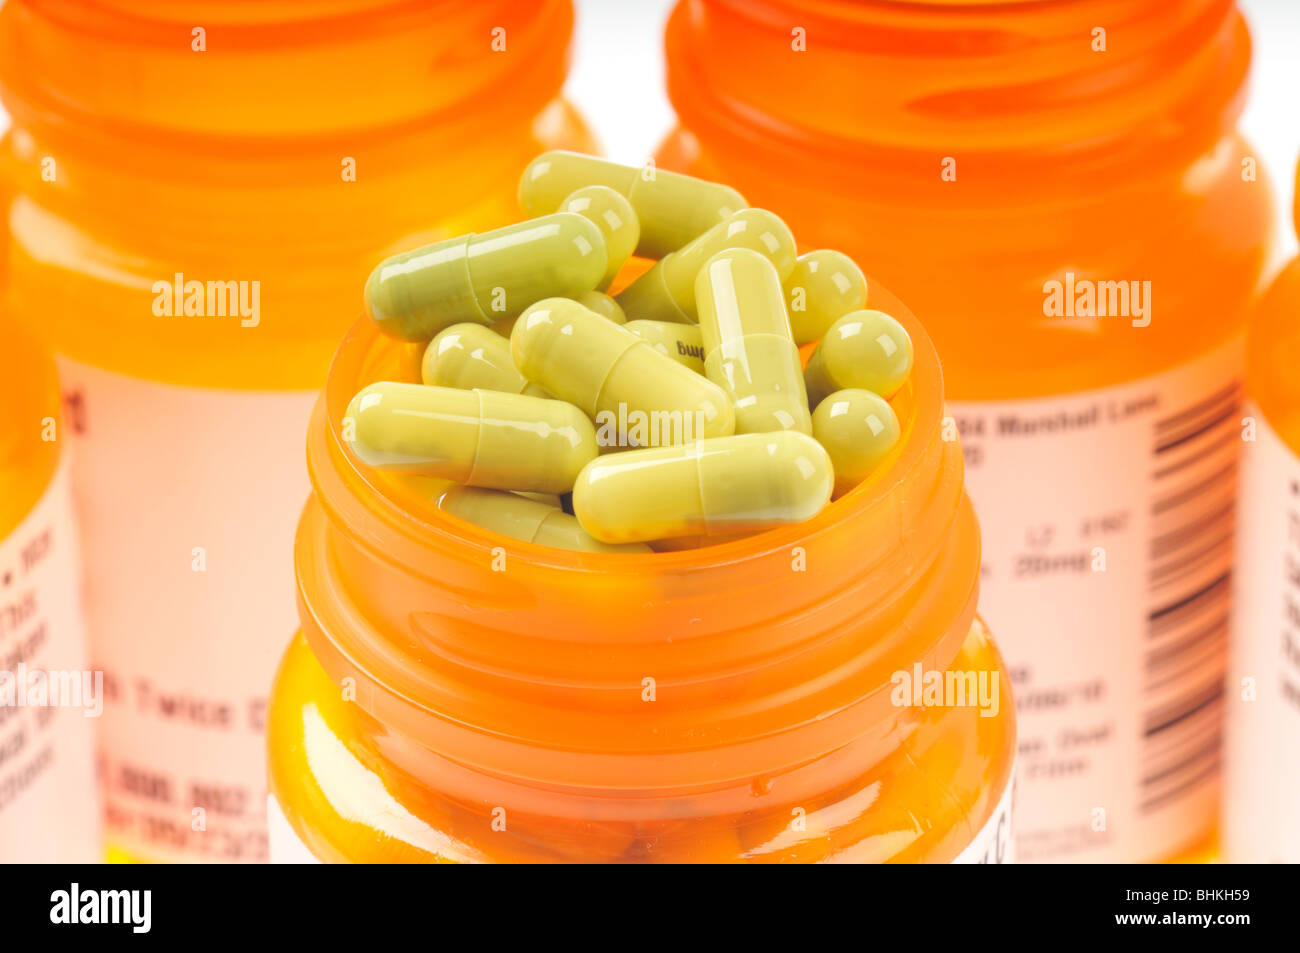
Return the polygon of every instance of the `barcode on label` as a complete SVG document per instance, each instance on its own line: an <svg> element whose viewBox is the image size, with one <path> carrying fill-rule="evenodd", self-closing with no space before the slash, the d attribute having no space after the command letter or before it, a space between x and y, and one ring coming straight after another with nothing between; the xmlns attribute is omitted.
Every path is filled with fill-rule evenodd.
<svg viewBox="0 0 1300 953"><path fill-rule="evenodd" d="M1230 600L1236 470L1240 439L1241 384L1237 380L1207 397L1158 419L1154 427L1151 517L1152 532L1148 586L1150 596L1143 676L1141 811L1148 814L1201 791L1218 774L1222 739L1221 721Z"/></svg>

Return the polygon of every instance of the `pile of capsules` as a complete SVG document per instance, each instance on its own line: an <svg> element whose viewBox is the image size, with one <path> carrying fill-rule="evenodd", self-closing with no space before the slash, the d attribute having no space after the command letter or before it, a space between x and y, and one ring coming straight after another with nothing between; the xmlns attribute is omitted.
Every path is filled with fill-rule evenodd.
<svg viewBox="0 0 1300 953"><path fill-rule="evenodd" d="M424 346L420 382L379 382L361 389L348 408L342 432L354 455L365 465L439 478L437 506L463 519L511 537L553 547L600 552L638 552L703 545L810 518L869 474L899 440L900 426L888 399L903 386L912 367L912 344L903 326L884 312L863 309L868 291L862 271L844 254L824 249L796 257L794 238L777 215L752 207L730 187L658 169L630 167L575 153L547 152L528 165L519 187L521 205L534 218L494 231L464 236L387 258L366 283L367 313L385 335ZM604 293L633 255L656 263L612 297ZM819 342L802 368L799 347Z"/></svg>

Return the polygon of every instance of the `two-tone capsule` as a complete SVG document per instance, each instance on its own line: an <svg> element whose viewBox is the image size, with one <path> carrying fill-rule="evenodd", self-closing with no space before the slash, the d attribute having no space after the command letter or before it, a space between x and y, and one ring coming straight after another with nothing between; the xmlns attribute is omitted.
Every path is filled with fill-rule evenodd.
<svg viewBox="0 0 1300 953"><path fill-rule="evenodd" d="M569 299L555 298L533 304L518 320L511 335L512 354L517 368L530 380L557 398L570 403L594 420L600 431L600 445L662 446L733 433L735 421L732 406L726 394L715 384L655 350L636 335Z"/></svg>
<svg viewBox="0 0 1300 953"><path fill-rule="evenodd" d="M818 513L830 499L835 479L827 451L811 437L793 430L715 438L681 446L634 450L601 457L588 464L578 478L573 495L574 512L586 532L607 543L642 542L701 534L714 535L758 530L807 520Z"/></svg>
<svg viewBox="0 0 1300 953"><path fill-rule="evenodd" d="M843 493L867 478L898 443L900 436L900 424L890 404L880 395L861 389L846 389L832 393L820 402L812 416L813 435L829 454L834 468L837 492Z"/></svg>
<svg viewBox="0 0 1300 953"><path fill-rule="evenodd" d="M694 280L707 261L722 250L745 248L756 252L771 260L782 280L794 268L795 244L790 230L780 218L767 210L746 208L713 227L677 251L669 254L615 297L627 314L633 318L691 323L698 317Z"/></svg>
<svg viewBox="0 0 1300 953"><path fill-rule="evenodd" d="M382 381L365 387L352 399L343 422L343 438L357 458L368 466L417 473L475 486L547 493L568 493L582 467L597 455L596 435L591 422L580 410L562 401L480 389L472 390Z"/></svg>
<svg viewBox="0 0 1300 953"><path fill-rule="evenodd" d="M510 351L509 341L487 326L463 322L443 330L426 346L421 366L421 379L424 384L469 390L477 388L542 397L549 396L543 389L529 382L515 367Z"/></svg>
<svg viewBox="0 0 1300 953"><path fill-rule="evenodd" d="M476 525L515 539L561 549L590 552L621 553L650 552L649 547L638 543L620 544L602 543L589 535L575 518L558 507L510 492L468 486L452 485L438 498L437 504L440 509Z"/></svg>
<svg viewBox="0 0 1300 953"><path fill-rule="evenodd" d="M594 185L581 188L573 192L562 203L558 211L580 214L598 227L604 238L607 255L606 271L596 290L604 291L612 282L620 269L636 249L640 235L639 221L629 201L620 193L606 186Z"/></svg>
<svg viewBox="0 0 1300 953"><path fill-rule="evenodd" d="M488 232L462 236L391 257L376 267L365 284L366 309L383 334L403 340L426 341L450 325L465 322L485 324L520 313L534 302L552 296L576 296L595 289L605 275L607 256L603 234L590 220L571 212L559 212Z"/></svg>
<svg viewBox="0 0 1300 953"><path fill-rule="evenodd" d="M792 335L796 343L801 346L821 338L836 319L852 311L862 309L867 302L867 282L861 270L852 259L838 251L823 249L809 252L797 258L793 269L784 283Z"/></svg>
<svg viewBox="0 0 1300 953"><path fill-rule="evenodd" d="M829 393L848 388L867 390L887 398L893 396L906 381L913 365L913 346L909 335L898 321L884 312L872 310L860 310L844 315L832 324L809 359L804 375L810 405L816 407Z"/></svg>
<svg viewBox="0 0 1300 953"><path fill-rule="evenodd" d="M646 320L627 321L625 328L635 334L655 349L699 374L704 375L704 353L702 333L698 325Z"/></svg>
<svg viewBox="0 0 1300 953"><path fill-rule="evenodd" d="M716 254L702 267L696 280L696 292L705 356L705 374L731 397L734 405L737 433L756 433L791 429L806 434L813 432L799 354L791 333L782 286L775 266L766 257L748 249L733 249Z"/></svg>
<svg viewBox="0 0 1300 953"><path fill-rule="evenodd" d="M555 211L576 189L598 184L612 189L627 199L638 219L640 234L635 254L649 258L659 258L679 248L747 205L744 197L730 187L649 166L639 168L573 152L551 151L538 156L524 171L519 186L519 202L530 215L538 215Z"/></svg>

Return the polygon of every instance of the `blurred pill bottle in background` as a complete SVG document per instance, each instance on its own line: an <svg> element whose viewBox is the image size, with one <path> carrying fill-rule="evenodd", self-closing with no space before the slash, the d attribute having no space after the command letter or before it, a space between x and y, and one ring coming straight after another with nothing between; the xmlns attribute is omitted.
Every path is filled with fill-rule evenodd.
<svg viewBox="0 0 1300 953"><path fill-rule="evenodd" d="M87 569L86 604L93 659L105 672L109 704L101 728L109 843L119 858L254 861L265 859L264 701L285 634L295 623L290 563L294 517L308 491L301 435L338 338L360 312L366 274L394 251L513 220L517 171L546 147L593 148L586 126L558 95L567 70L572 11L569 0L488 0L472 4L352 0L224 4L130 0L12 0L0 12L0 94L14 121L0 157L13 197L8 204L10 305L53 341L67 401L77 410L72 474Z"/></svg>
<svg viewBox="0 0 1300 953"><path fill-rule="evenodd" d="M1212 834L1218 794L1244 323L1269 247L1271 193L1249 146L1235 133L1251 54L1246 27L1231 0L1090 0L1020 3L679 0L667 25L667 82L680 124L657 154L661 166L722 180L786 218L804 249L840 248L907 302L929 329L944 363L952 416L965 446L968 486L984 533L982 612L1005 652L1021 708L1018 858L1027 861L1139 861L1163 858Z"/></svg>
<svg viewBox="0 0 1300 953"><path fill-rule="evenodd" d="M0 863L88 863L101 858L100 815L93 756L94 716L102 711L102 685L89 670L81 612L77 546L68 476L69 421L62 416L53 356L4 309L0 307Z"/></svg>
<svg viewBox="0 0 1300 953"><path fill-rule="evenodd" d="M1243 444L1237 522L1238 543L1231 658L1227 683L1227 742L1224 793L1223 852L1227 861L1300 863L1300 258L1290 261L1263 298L1246 334L1246 405L1242 416ZM1300 188L1293 217L1300 235Z"/></svg>
<svg viewBox="0 0 1300 953"><path fill-rule="evenodd" d="M871 861L1009 861L1016 715L1000 657L976 610L979 585L978 528L963 490L960 444L942 437L942 379L933 347L910 313L890 305L912 336L917 357L909 382L894 400L903 438L878 472L809 521L703 549L641 554L579 553L508 539L441 512L421 481L363 467L344 446L342 424L351 396L373 380L403 380L407 350L363 322L342 343L307 435L313 492L299 523L296 553L301 628L280 665L268 718L272 861L754 862Z"/></svg>

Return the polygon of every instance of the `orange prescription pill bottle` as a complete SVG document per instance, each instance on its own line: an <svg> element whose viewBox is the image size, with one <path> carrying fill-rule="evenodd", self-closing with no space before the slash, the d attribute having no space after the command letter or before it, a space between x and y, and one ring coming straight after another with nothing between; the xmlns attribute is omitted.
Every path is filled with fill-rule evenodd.
<svg viewBox="0 0 1300 953"><path fill-rule="evenodd" d="M0 863L86 863L100 857L99 811L93 754L94 717L103 710L102 681L88 670L81 614L77 546L68 480L66 431L52 357L0 307Z"/></svg>
<svg viewBox="0 0 1300 953"><path fill-rule="evenodd" d="M59 354L64 391L78 412L73 481L84 533L88 621L95 663L105 671L109 703L102 724L109 836L120 857L256 861L265 858L264 704L284 633L293 624L292 521L309 489L301 458L301 435L336 342L362 308L361 290L373 263L399 249L504 223L518 214L510 200L519 169L543 147L591 148L586 128L558 95L566 73L572 10L568 0L487 0L473 4L351 0L224 4L133 0L14 0L0 9L0 94L14 121L0 155L13 196L6 211L12 234L8 265L13 307L37 320Z"/></svg>
<svg viewBox="0 0 1300 953"><path fill-rule="evenodd" d="M681 122L657 155L661 165L718 179L787 219L802 248L840 248L907 302L931 333L944 362L951 414L965 444L968 487L983 528L983 612L1005 651L1020 707L1018 858L1033 861L1138 861L1162 858L1210 834L1217 804L1241 373L1241 332L1272 234L1269 191L1249 147L1235 132L1249 60L1249 35L1231 0L1085 0L1020 3L679 0L667 29L667 86Z"/></svg>
<svg viewBox="0 0 1300 953"><path fill-rule="evenodd" d="M404 348L359 323L341 345L307 437L314 492L299 522L296 551L301 628L280 665L268 716L272 860L589 862L1002 861L1009 859L1015 715L999 655L977 613L979 531L963 490L960 444L942 435L942 382L935 352L914 318L891 305L913 337L916 355L911 381L894 401L904 434L882 470L806 523L703 549L630 555L570 552L507 539L439 511L417 483L359 466L340 436L352 394L370 382L404 377Z"/></svg>
<svg viewBox="0 0 1300 953"><path fill-rule="evenodd" d="M1300 261L1297 257L1282 271L1258 306L1247 335L1246 379L1247 403L1242 416L1243 444L1237 519L1237 555L1231 659L1227 684L1227 733L1222 850L1228 861L1300 863L1300 674L1300 376ZM1300 234L1300 192L1298 188L1294 222Z"/></svg>

